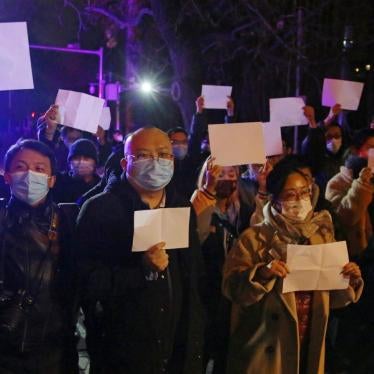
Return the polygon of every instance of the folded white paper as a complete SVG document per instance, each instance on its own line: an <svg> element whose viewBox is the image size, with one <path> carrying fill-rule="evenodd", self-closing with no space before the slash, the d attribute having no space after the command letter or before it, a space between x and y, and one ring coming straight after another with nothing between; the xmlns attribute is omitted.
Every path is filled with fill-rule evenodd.
<svg viewBox="0 0 374 374"><path fill-rule="evenodd" d="M336 104L340 104L342 109L352 110L354 111L358 109L359 104L364 84L360 82L348 81L344 80L332 79L325 78L323 83L322 104L324 106L332 107Z"/></svg>
<svg viewBox="0 0 374 374"><path fill-rule="evenodd" d="M108 107L104 107L102 111L101 116L99 121L99 125L102 129L107 130L109 130L111 121L111 115L110 108Z"/></svg>
<svg viewBox="0 0 374 374"><path fill-rule="evenodd" d="M349 263L347 247L345 241L316 245L287 245L287 265L290 271L283 281L283 293L298 291L321 290L328 290L347 289L349 284L349 279L344 278L341 273L343 266Z"/></svg>
<svg viewBox="0 0 374 374"><path fill-rule="evenodd" d="M204 107L207 109L226 109L227 107L228 97L231 96L232 88L231 86L223 86L207 85L203 85L201 94L204 98Z"/></svg>
<svg viewBox="0 0 374 374"><path fill-rule="evenodd" d="M0 23L0 91L5 90L32 89L34 88L30 56L30 52L26 22L16 22L14 23Z"/></svg>
<svg viewBox="0 0 374 374"><path fill-rule="evenodd" d="M290 126L295 126L308 124L308 121L303 112L303 107L306 105L301 97L289 97L285 98L278 98L269 100L270 110L270 123L278 123L281 127Z"/></svg>
<svg viewBox="0 0 374 374"><path fill-rule="evenodd" d="M255 122L251 123L219 124L208 126L210 145L212 157L215 158L215 164L222 166L230 166L254 163L262 164L266 162L263 126L262 122Z"/></svg>
<svg viewBox="0 0 374 374"><path fill-rule="evenodd" d="M145 251L154 245L161 242L166 242L165 249L186 248L189 246L189 230L190 208L160 208L162 209L157 209L137 211L134 212L134 228L133 245L132 252L138 252Z"/></svg>
<svg viewBox="0 0 374 374"><path fill-rule="evenodd" d="M102 112L103 107L105 100L100 98L83 93L59 89L55 103L56 104L64 107L64 116L62 125L89 132L95 134L97 131Z"/></svg>
<svg viewBox="0 0 374 374"><path fill-rule="evenodd" d="M283 147L281 135L281 128L279 124L269 122L267 123L263 123L264 138L265 146L265 150L266 156L282 155L283 151Z"/></svg>

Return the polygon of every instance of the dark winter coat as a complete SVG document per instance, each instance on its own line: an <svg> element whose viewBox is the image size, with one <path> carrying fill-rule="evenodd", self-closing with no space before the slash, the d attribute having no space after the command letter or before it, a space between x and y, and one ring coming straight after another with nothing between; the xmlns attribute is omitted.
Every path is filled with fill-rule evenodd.
<svg viewBox="0 0 374 374"><path fill-rule="evenodd" d="M141 253L131 253L132 246L134 211L149 209L140 199L138 195L123 176L120 182L110 186L106 191L90 199L83 205L78 221L78 247L83 305L86 314L87 336L88 347L95 373L140 373L145 374L166 372L191 374L201 373L203 322L202 308L199 295L199 279L202 272L202 262L193 216L190 223L190 248L168 250L169 264L166 270L158 274L157 280L147 280ZM179 199L170 187L166 190L166 207L180 207L187 206L185 201Z"/></svg>
<svg viewBox="0 0 374 374"><path fill-rule="evenodd" d="M3 294L10 295L10 302L0 304L0 324L2 329L0 335L0 356L4 357L9 353L13 355L25 352L42 354L54 348L63 350L67 349L72 351L74 357L74 337L76 309L76 304L74 274L74 260L71 251L73 228L65 212L60 209L48 199L43 205L34 208L12 197L8 205L7 209L3 209L1 228L1 252L0 265L4 270L4 290ZM30 305L23 304L24 312L20 323L14 334L8 335L4 333L3 326L10 324L9 316L15 317L15 313L11 306L26 300L18 295L22 290L34 300ZM51 230L57 234L48 234Z"/></svg>

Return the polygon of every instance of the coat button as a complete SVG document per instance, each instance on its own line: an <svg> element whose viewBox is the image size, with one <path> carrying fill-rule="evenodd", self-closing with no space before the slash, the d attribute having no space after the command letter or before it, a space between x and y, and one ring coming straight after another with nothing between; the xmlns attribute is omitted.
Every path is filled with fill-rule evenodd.
<svg viewBox="0 0 374 374"><path fill-rule="evenodd" d="M268 354L270 354L274 353L275 350L273 346L268 346L265 348L265 352Z"/></svg>
<svg viewBox="0 0 374 374"><path fill-rule="evenodd" d="M271 318L274 322L275 321L279 320L279 314L277 313L273 313L271 314Z"/></svg>

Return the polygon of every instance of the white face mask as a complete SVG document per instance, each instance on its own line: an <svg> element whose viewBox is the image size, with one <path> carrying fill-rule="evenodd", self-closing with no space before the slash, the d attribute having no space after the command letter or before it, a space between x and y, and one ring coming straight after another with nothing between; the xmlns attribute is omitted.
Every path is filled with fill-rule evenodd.
<svg viewBox="0 0 374 374"><path fill-rule="evenodd" d="M11 178L10 188L13 195L18 199L32 206L36 204L46 197L49 191L48 181L49 177L43 173L38 173L30 170L28 171L16 172L11 174Z"/></svg>
<svg viewBox="0 0 374 374"><path fill-rule="evenodd" d="M312 210L313 209L310 198L306 199L301 199L294 201L280 201L279 203L281 207L281 214L287 218L296 221L304 221L305 219Z"/></svg>
<svg viewBox="0 0 374 374"><path fill-rule="evenodd" d="M342 145L342 138L332 138L326 142L326 147L331 153L336 154L340 149Z"/></svg>

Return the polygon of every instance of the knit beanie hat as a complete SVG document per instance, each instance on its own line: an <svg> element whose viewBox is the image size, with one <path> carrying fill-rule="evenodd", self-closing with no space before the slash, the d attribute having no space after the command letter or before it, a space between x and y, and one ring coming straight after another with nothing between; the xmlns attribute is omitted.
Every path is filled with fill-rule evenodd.
<svg viewBox="0 0 374 374"><path fill-rule="evenodd" d="M83 156L88 157L94 159L98 164L98 157L97 150L95 145L91 140L85 139L78 139L70 146L69 151L68 158L68 162L70 162L71 158L75 157L76 156Z"/></svg>

